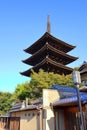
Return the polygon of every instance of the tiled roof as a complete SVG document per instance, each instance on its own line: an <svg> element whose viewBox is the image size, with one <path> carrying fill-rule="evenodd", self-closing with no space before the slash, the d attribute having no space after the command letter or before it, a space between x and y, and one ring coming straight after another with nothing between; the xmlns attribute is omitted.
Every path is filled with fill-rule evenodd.
<svg viewBox="0 0 87 130"><path fill-rule="evenodd" d="M82 86L82 87L78 89L82 92L87 92L87 86Z"/></svg>
<svg viewBox="0 0 87 130"><path fill-rule="evenodd" d="M63 92L67 92L76 93L76 88L74 87L66 86L56 85L52 85L51 89L54 89L59 91L60 93L60 91Z"/></svg>
<svg viewBox="0 0 87 130"><path fill-rule="evenodd" d="M57 85L53 85L51 89L53 89L58 90L59 94L60 92L64 93L62 94L66 96L63 98L60 97L60 100L57 100L52 103L53 106L64 106L69 105L75 103L79 102L78 101L77 94L77 89L72 87L63 86ZM80 92L80 98L81 102L87 102L87 93Z"/></svg>
<svg viewBox="0 0 87 130"><path fill-rule="evenodd" d="M34 110L38 110L38 109L43 107L39 105L40 106L32 105L28 105L27 107L23 107L22 109L22 107L17 109L17 108L12 109L14 108L10 109L10 112L21 111Z"/></svg>
<svg viewBox="0 0 87 130"><path fill-rule="evenodd" d="M19 111L20 111L33 110L42 108L42 105L37 105L39 106L35 105L29 105L27 106L18 108L15 106L16 107L13 106L10 110L10 112Z"/></svg>
<svg viewBox="0 0 87 130"><path fill-rule="evenodd" d="M22 103L18 103L13 106L12 107L10 110L19 109L22 107Z"/></svg>
<svg viewBox="0 0 87 130"><path fill-rule="evenodd" d="M56 106L65 106L73 103L77 103L78 101L77 95L69 97L62 99L58 100L60 101L56 101L51 105ZM82 103L87 102L87 93L81 93L80 95L80 99Z"/></svg>
<svg viewBox="0 0 87 130"><path fill-rule="evenodd" d="M52 85L52 88L50 89L58 90L58 92L60 96L60 98L63 98L68 97L74 95L76 95L77 91L75 87L71 87L58 85Z"/></svg>
<svg viewBox="0 0 87 130"><path fill-rule="evenodd" d="M37 99L39 100L32 101L31 104L27 105L29 104L26 104L26 102L18 103L13 106L10 110L10 112L17 111L31 110L42 108L42 99Z"/></svg>

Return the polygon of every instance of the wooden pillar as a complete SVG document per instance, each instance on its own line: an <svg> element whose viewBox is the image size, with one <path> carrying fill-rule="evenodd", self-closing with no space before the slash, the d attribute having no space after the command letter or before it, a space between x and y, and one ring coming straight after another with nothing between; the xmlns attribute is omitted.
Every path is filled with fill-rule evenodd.
<svg viewBox="0 0 87 130"><path fill-rule="evenodd" d="M56 130L56 111L54 111L54 130Z"/></svg>
<svg viewBox="0 0 87 130"><path fill-rule="evenodd" d="M85 130L87 130L87 103L85 103L85 111L84 120L84 124Z"/></svg>
<svg viewBox="0 0 87 130"><path fill-rule="evenodd" d="M41 108L39 113L40 113L39 117L40 115L39 119L40 117L40 130L42 130L42 110Z"/></svg>

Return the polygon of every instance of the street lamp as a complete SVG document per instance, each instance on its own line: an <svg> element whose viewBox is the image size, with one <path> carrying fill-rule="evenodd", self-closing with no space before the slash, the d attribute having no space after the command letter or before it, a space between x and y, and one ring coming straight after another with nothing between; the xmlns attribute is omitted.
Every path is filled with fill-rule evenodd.
<svg viewBox="0 0 87 130"><path fill-rule="evenodd" d="M81 84L80 72L78 71L73 71L72 74L72 80L73 82L76 86L77 93L78 105L79 110L80 114L80 130L84 130L83 116L82 111L81 101L80 97L79 86L80 82Z"/></svg>

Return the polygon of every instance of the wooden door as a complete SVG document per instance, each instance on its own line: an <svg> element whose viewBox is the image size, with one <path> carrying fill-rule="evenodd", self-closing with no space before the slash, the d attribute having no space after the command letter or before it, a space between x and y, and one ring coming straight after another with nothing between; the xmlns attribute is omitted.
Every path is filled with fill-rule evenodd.
<svg viewBox="0 0 87 130"><path fill-rule="evenodd" d="M79 113L77 112L67 112L65 115L65 130L80 130L80 120Z"/></svg>
<svg viewBox="0 0 87 130"><path fill-rule="evenodd" d="M11 117L10 120L10 130L20 130L20 117Z"/></svg>

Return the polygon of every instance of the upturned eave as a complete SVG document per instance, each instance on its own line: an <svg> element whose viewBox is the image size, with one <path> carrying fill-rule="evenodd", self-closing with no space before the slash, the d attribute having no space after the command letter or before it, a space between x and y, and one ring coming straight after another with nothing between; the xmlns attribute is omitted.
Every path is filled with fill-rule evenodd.
<svg viewBox="0 0 87 130"><path fill-rule="evenodd" d="M47 42L48 39L55 42L56 43L65 47L63 48L66 48L66 51L65 49L66 53L70 51L76 47L76 46L71 45L53 36L47 32L45 33L44 34L39 40L38 40L30 46L24 50L26 52L30 54L34 54L35 52L35 47L36 49L38 45L39 47L39 45L45 43L43 42Z"/></svg>

